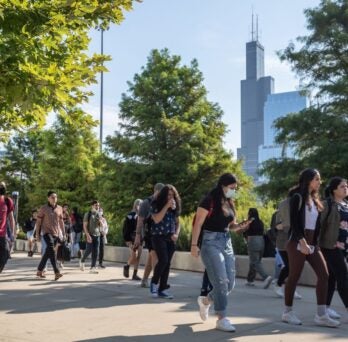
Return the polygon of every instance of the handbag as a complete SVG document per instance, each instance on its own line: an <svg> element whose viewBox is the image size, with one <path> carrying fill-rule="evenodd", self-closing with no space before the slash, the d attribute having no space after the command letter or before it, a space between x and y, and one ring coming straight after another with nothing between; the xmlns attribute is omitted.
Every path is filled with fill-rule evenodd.
<svg viewBox="0 0 348 342"><path fill-rule="evenodd" d="M67 242L63 242L58 248L57 253L57 258L58 260L69 261L71 260L71 251L69 246Z"/></svg>

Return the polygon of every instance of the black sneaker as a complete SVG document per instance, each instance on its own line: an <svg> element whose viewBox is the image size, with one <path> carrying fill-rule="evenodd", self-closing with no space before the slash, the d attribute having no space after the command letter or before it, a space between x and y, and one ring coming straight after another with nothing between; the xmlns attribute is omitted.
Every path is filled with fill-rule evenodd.
<svg viewBox="0 0 348 342"><path fill-rule="evenodd" d="M129 278L129 270L130 266L128 265L124 265L123 270L123 274L125 278Z"/></svg>
<svg viewBox="0 0 348 342"><path fill-rule="evenodd" d="M106 268L107 267L102 264L99 264L98 268L103 269L104 269Z"/></svg>
<svg viewBox="0 0 348 342"><path fill-rule="evenodd" d="M142 280L137 274L133 274L132 279L133 280L139 281Z"/></svg>

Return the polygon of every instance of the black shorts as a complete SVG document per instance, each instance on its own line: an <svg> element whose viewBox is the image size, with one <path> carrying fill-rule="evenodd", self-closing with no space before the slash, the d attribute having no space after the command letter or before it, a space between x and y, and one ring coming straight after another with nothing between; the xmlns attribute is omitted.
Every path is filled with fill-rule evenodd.
<svg viewBox="0 0 348 342"><path fill-rule="evenodd" d="M153 250L152 241L152 240L150 236L145 236L144 239L144 247L148 249L150 253L151 250Z"/></svg>

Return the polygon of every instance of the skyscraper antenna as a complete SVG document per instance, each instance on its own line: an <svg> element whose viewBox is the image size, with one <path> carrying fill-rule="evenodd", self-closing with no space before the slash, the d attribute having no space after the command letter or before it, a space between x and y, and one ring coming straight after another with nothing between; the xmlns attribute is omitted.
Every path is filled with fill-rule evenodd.
<svg viewBox="0 0 348 342"><path fill-rule="evenodd" d="M252 9L252 28L251 33L252 37L251 37L252 39L250 40L254 41L254 33L255 35L254 26L254 17L253 6Z"/></svg>
<svg viewBox="0 0 348 342"><path fill-rule="evenodd" d="M259 39L258 28L258 15L256 15L256 41L260 40Z"/></svg>

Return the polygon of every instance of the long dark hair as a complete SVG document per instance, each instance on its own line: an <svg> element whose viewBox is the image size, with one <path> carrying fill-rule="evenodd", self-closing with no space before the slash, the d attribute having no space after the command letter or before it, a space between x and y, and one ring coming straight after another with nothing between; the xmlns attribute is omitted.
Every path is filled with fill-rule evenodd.
<svg viewBox="0 0 348 342"><path fill-rule="evenodd" d="M181 212L181 200L179 195L176 189L173 185L169 184L166 184L158 194L156 198L153 203L153 207L157 209L159 211L161 211L168 201L168 194L170 190L173 191L174 195L174 199L176 203L176 207L175 212L178 216Z"/></svg>
<svg viewBox="0 0 348 342"><path fill-rule="evenodd" d="M334 195L333 191L334 192L342 182L347 182L347 180L341 177L337 176L335 176L330 179L329 183L325 189L325 196L326 198L331 196L335 196Z"/></svg>
<svg viewBox="0 0 348 342"><path fill-rule="evenodd" d="M248 213L248 217L249 219L253 217L254 219L254 221L258 221L260 220L258 210L255 208L249 208Z"/></svg>
<svg viewBox="0 0 348 342"><path fill-rule="evenodd" d="M248 213L248 219L253 218L255 219L252 221L250 226L261 226L263 230L264 226L264 224L263 223L259 217L259 214L257 208L249 208Z"/></svg>
<svg viewBox="0 0 348 342"><path fill-rule="evenodd" d="M322 209L322 205L319 196L319 192L317 191L312 191L310 194L308 190L310 182L318 175L319 175L319 171L317 169L311 168L307 168L300 172L299 180L297 185L290 189L289 193L289 197L296 193L300 193L302 197L305 202L307 202L310 196L312 197L315 204L319 209Z"/></svg>
<svg viewBox="0 0 348 342"><path fill-rule="evenodd" d="M227 201L231 207L235 215L235 207L233 201L233 200L226 198L222 188L222 186L226 186L237 183L237 179L233 174L229 173L224 173L226 174L221 175L218 181L216 186L211 190L209 194L211 197L213 201L213 215L216 214L220 213L222 210L222 201L223 199Z"/></svg>

